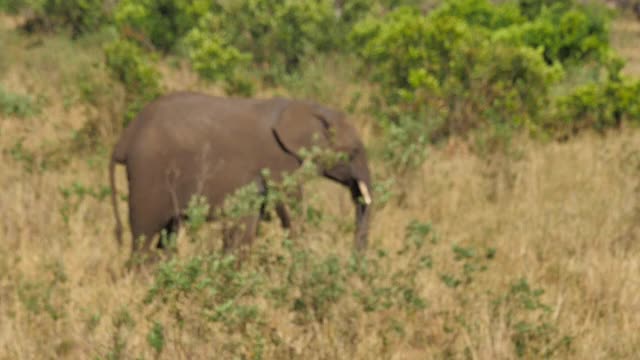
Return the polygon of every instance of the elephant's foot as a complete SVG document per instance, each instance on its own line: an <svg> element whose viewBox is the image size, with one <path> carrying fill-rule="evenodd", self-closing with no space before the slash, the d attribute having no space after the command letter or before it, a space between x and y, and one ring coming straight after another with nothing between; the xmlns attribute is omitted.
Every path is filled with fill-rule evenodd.
<svg viewBox="0 0 640 360"><path fill-rule="evenodd" d="M127 269L132 270L138 271L148 267L153 266L164 260L164 256L158 251L148 251L146 252L137 252L133 253L127 261L126 264Z"/></svg>
<svg viewBox="0 0 640 360"><path fill-rule="evenodd" d="M292 239L292 240L298 238L302 232L299 225L292 223L289 226L284 228L287 238Z"/></svg>
<svg viewBox="0 0 640 360"><path fill-rule="evenodd" d="M157 246L152 246L153 238L148 238L145 236L138 237L138 241L135 241L132 245L132 251L129 259L126 263L127 268L139 270L156 264L163 260L165 260L167 253L171 253L170 249L176 249L171 247L167 246L169 251L165 250L160 244L168 244L170 239L164 235L164 243L163 243L163 236L160 237L159 242Z"/></svg>
<svg viewBox="0 0 640 360"><path fill-rule="evenodd" d="M250 249L254 240L260 215L244 217L232 224L225 223L223 226L223 251L225 254L229 254L233 252L237 253L238 261L238 266L248 258Z"/></svg>

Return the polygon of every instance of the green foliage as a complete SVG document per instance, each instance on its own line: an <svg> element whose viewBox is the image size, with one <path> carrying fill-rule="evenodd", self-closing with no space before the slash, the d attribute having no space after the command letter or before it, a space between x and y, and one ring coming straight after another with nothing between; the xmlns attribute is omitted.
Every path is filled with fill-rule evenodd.
<svg viewBox="0 0 640 360"><path fill-rule="evenodd" d="M223 38L218 34L204 32L196 28L187 35L185 40L190 50L189 54L194 68L203 78L211 80L219 80L232 73L238 65L247 64L251 59L250 55L244 54L234 48L229 46Z"/></svg>
<svg viewBox="0 0 640 360"><path fill-rule="evenodd" d="M204 79L211 81L225 81L227 85L227 94L239 94L247 96L252 95L254 91L253 84L247 76L241 69L247 67L251 60L251 55L240 51L228 43L219 32L211 32L198 28L194 28L185 36L185 44L188 50L188 54L192 64L193 69Z"/></svg>
<svg viewBox="0 0 640 360"><path fill-rule="evenodd" d="M406 228L401 249L394 254L390 254L381 248L371 252L376 255L363 258L352 258L349 264L349 274L358 278L365 286L354 289L353 295L360 303L364 311L369 312L393 309L400 309L411 314L426 309L428 302L420 295L419 277L424 276L424 271L432 269L433 260L428 251L427 244L434 244L438 241L430 224L411 220ZM391 268L390 265L402 261L402 266L398 268Z"/></svg>
<svg viewBox="0 0 640 360"><path fill-rule="evenodd" d="M584 128L592 128L599 131L610 128L619 126L623 120L636 122L640 121L640 81L626 79L622 81L607 81L603 83L592 83L578 87L573 92L558 99L558 120L548 125L553 128L554 132L564 134L572 134Z"/></svg>
<svg viewBox="0 0 640 360"><path fill-rule="evenodd" d="M498 297L493 301L492 316L496 318L503 317L506 324L512 333L511 339L518 357L533 358L550 357L569 350L573 341L573 336L562 335L552 319L553 309L540 299L545 292L541 289L533 289L525 278L520 278L512 283L508 292L503 296Z"/></svg>
<svg viewBox="0 0 640 360"><path fill-rule="evenodd" d="M119 40L105 46L105 53L107 66L115 78L119 80L124 86L126 93L127 108L124 120L125 125L135 117L142 108L146 104L161 94L160 77L160 73L152 64L152 57L146 54L135 44L129 41L123 40Z"/></svg>
<svg viewBox="0 0 640 360"><path fill-rule="evenodd" d="M482 323L486 325L486 319L477 320L478 308L474 305L474 299L488 295L488 319L490 328L506 328L512 345L514 355L520 358L546 358L565 355L571 350L573 337L564 333L557 326L553 307L543 301L544 290L532 288L525 278L517 276L515 281L511 281L506 289L498 290L485 288L482 281L484 275L495 260L498 253L497 249L491 247L477 248L479 247L454 245L451 249L456 270L440 272L440 279L453 293L460 310L448 318L444 328L451 332L467 332Z"/></svg>
<svg viewBox="0 0 640 360"><path fill-rule="evenodd" d="M190 199L186 213L187 219L186 225L188 231L193 239L197 233L202 227L205 224L210 211L210 207L206 200L206 198L201 196L195 196Z"/></svg>
<svg viewBox="0 0 640 360"><path fill-rule="evenodd" d="M609 48L609 29L607 11L600 7L580 5L570 5L570 2L555 2L549 7L543 7L535 18L530 21L503 28L494 35L515 44L523 44L535 48L542 47L546 63L558 62L576 64L593 59L598 60Z"/></svg>
<svg viewBox="0 0 640 360"><path fill-rule="evenodd" d="M432 130L427 127L431 124L427 123L417 116L409 114L401 114L396 121L385 121L381 122L383 130L386 135L386 140L382 145L382 159L396 172L402 174L406 174L408 170L414 169L423 163L427 156L428 146L430 138L429 134Z"/></svg>
<svg viewBox="0 0 640 360"><path fill-rule="evenodd" d="M165 342L164 337L163 327L159 322L154 322L153 326L148 333L147 340L150 346L155 350L157 354L161 353L164 347Z"/></svg>
<svg viewBox="0 0 640 360"><path fill-rule="evenodd" d="M105 0L44 0L42 6L43 15L47 16L55 22L59 22L61 26L66 26L70 27L74 36L97 30L102 25L109 21L109 15L105 10Z"/></svg>
<svg viewBox="0 0 640 360"><path fill-rule="evenodd" d="M126 86L128 90L143 92L147 89L153 89L158 87L157 82L157 72L149 63L150 58L146 57L140 48L131 42L125 41L118 41L108 44L105 48L106 62L113 74Z"/></svg>
<svg viewBox="0 0 640 360"><path fill-rule="evenodd" d="M37 30L54 31L65 29L69 29L73 37L96 31L102 26L111 22L111 16L109 6L109 0L0 0L0 9L12 13L18 13L23 12L28 13L30 17L25 27L31 31Z"/></svg>
<svg viewBox="0 0 640 360"><path fill-rule="evenodd" d="M128 332L132 330L135 326L135 321L126 307L120 307L112 316L113 335L111 339L112 343L104 358L110 360L115 360L122 359L126 353Z"/></svg>
<svg viewBox="0 0 640 360"><path fill-rule="evenodd" d="M21 137L16 139L13 145L2 150L3 154L17 163L20 164L25 172L30 174L45 171L49 169L54 168L66 161L64 157L61 159L55 152L41 145L39 148L34 148L30 146L25 146L24 143L26 139L25 137Z"/></svg>
<svg viewBox="0 0 640 360"><path fill-rule="evenodd" d="M360 44L358 54L370 68L372 80L381 85L381 96L386 100L380 104L384 113L393 120L393 126L383 124L383 130L395 154L387 152L387 158L393 163L407 164L410 153L416 154L412 163L420 164L422 157L419 150L399 149L394 143L406 141L407 134L418 137L417 142L424 143L454 134L463 135L472 130L499 126L516 128L536 121L540 110L545 108L551 86L562 75L562 69L545 64L539 50L520 45L515 45L491 36L490 26L518 21L512 7L504 6L508 11L482 1L451 2L426 16L411 8L399 8L382 19L369 19L357 25L351 35L353 44ZM468 3L475 6L462 6Z"/></svg>
<svg viewBox="0 0 640 360"><path fill-rule="evenodd" d="M520 9L523 15L530 19L534 19L538 17L542 11L550 7L551 6L555 6L559 8L566 8L573 4L573 0L518 0L517 2Z"/></svg>
<svg viewBox="0 0 640 360"><path fill-rule="evenodd" d="M460 264L460 268L454 272L440 273L440 279L445 285L453 289L464 289L470 287L474 282L478 273L486 272L489 262L495 258L496 248L487 248L480 252L471 247L466 248L456 245L452 247L455 263Z"/></svg>
<svg viewBox="0 0 640 360"><path fill-rule="evenodd" d="M174 260L161 264L156 273L153 285L148 292L143 302L155 312L166 306L170 311L172 323L164 326L172 326L177 323L185 331L199 331L201 337L204 331L208 332L219 326L223 327L226 333L239 334L248 339L259 340L253 335L262 325L258 308L250 302L259 289L262 282L260 275L254 271L237 271L235 257L213 254L193 258L183 261ZM159 342L156 334L153 347L158 350Z"/></svg>
<svg viewBox="0 0 640 360"><path fill-rule="evenodd" d="M111 190L109 186L104 185L98 188L89 187L78 182L73 182L69 187L60 187L59 190L63 199L63 204L60 209L60 213L65 223L69 222L71 215L77 211L81 203L88 197L102 202L105 199L111 194Z"/></svg>
<svg viewBox="0 0 640 360"><path fill-rule="evenodd" d="M217 340L214 346L219 354L230 358L249 353L260 353L267 347L286 350L288 343L274 333L271 324L264 319L268 309L291 312L292 326L302 326L311 331L315 325L329 321L347 321L343 315L360 316L375 314L382 317L387 325L379 335L384 338L387 331L397 332L399 316L413 317L421 313L428 306L423 294L420 278L433 266L428 244L436 242L431 224L413 221L407 227L402 247L396 252L390 253L380 248L372 249L371 255L351 256L319 252L304 246L302 242L285 239L278 243L257 244L251 256L239 267L234 257L217 254L210 254L171 260L160 264L154 274L154 279L143 301L151 319L159 318L156 314L169 314L166 322L153 321L147 339L150 346L159 354L164 345L171 342L168 329L178 328L180 334L193 334L195 341L208 341L213 334L226 333L224 340ZM386 315L390 309L395 316ZM346 339L344 345L348 346L350 340Z"/></svg>
<svg viewBox="0 0 640 360"><path fill-rule="evenodd" d="M599 83L591 85L590 90L578 90L578 95L558 101L556 90L565 79L566 70L595 62L597 67L610 67L609 14L597 5L572 2L527 1L494 3L487 0L447 0L426 15L414 7L401 6L382 16L369 15L355 24L349 36L349 44L363 62L363 69L378 86L375 109L386 145L382 157L395 169L411 169L423 163L425 143L451 136L475 134L493 148L503 148L509 144L510 134L519 129L537 132L555 130L559 124L549 125L553 113L560 112L565 120L572 115L583 116L595 108L602 109L605 102L615 109L608 112L633 115L635 110L629 101L635 88L629 83L624 86ZM600 105L593 98L602 98ZM600 122L608 127L608 120ZM579 97L588 102L581 104ZM611 101L612 96L621 99Z"/></svg>
<svg viewBox="0 0 640 360"><path fill-rule="evenodd" d="M233 219L239 219L247 216L251 216L257 214L263 202L262 197L262 192L256 183L254 182L242 187L225 197L225 202L222 208L217 210L220 214L226 218Z"/></svg>
<svg viewBox="0 0 640 360"><path fill-rule="evenodd" d="M290 71L295 70L303 56L311 52L322 52L335 48L340 37L335 32L337 28L331 0L304 1L282 0L275 1L257 0L246 0L227 2L170 0L125 1L120 2L116 10L115 19L123 37L133 39L148 48L152 47L166 52L175 51L188 56L194 69L206 80L224 82L229 94L251 95L254 91L247 69L250 62L269 68Z"/></svg>
<svg viewBox="0 0 640 360"><path fill-rule="evenodd" d="M319 168L329 168L346 159L346 154L329 149L313 146L309 149L302 148L298 154L302 160L302 166L292 173L284 173L282 177L279 181L275 181L272 177L268 169L264 169L261 174L267 191L263 195L265 200L261 204L267 212L273 212L275 206L279 203L284 204L287 208L293 212L292 215L302 215L304 211L298 198L297 195L304 184L317 177Z"/></svg>
<svg viewBox="0 0 640 360"><path fill-rule="evenodd" d="M121 29L125 36L138 36L137 40L152 45L158 49L166 52L174 49L178 41L192 29L196 26L200 18L210 13L216 13L220 11L220 7L217 1L199 0L120 0L114 14L115 22Z"/></svg>
<svg viewBox="0 0 640 360"><path fill-rule="evenodd" d="M17 13L25 7L26 7L28 0L0 0L0 11L3 11L11 14L15 14Z"/></svg>
<svg viewBox="0 0 640 360"><path fill-rule="evenodd" d="M13 116L21 118L31 117L40 113L41 111L41 107L38 101L31 96L13 93L6 90L0 86L0 112L6 116Z"/></svg>
<svg viewBox="0 0 640 360"><path fill-rule="evenodd" d="M63 306L68 302L69 290L66 285L67 277L63 264L57 261L43 265L42 271L46 274L43 279L27 279L21 280L17 289L17 294L20 301L28 311L34 315L38 315L44 313L50 316L54 320L58 320L65 316L66 308Z"/></svg>
<svg viewBox="0 0 640 360"><path fill-rule="evenodd" d="M346 292L343 269L340 260L337 256L332 254L322 259L318 262L313 262L309 263L308 254L303 251L293 254L295 258L294 262L295 266L291 267L287 277L289 282L287 286L296 285L302 290L298 296L293 296L292 306L293 310L303 315L311 315L315 319L320 321L328 316L328 313L331 306L336 303L344 296ZM282 292L283 289L276 289Z"/></svg>
<svg viewBox="0 0 640 360"><path fill-rule="evenodd" d="M433 16L438 17L444 16L445 17L452 16L463 20L468 24L472 26L477 26L493 30L498 29L525 21L517 5L513 2L501 2L499 5L494 2L485 0L448 0L436 9Z"/></svg>
<svg viewBox="0 0 640 360"><path fill-rule="evenodd" d="M310 51L326 51L334 45L331 29L334 25L333 11L331 7L332 2L325 0L307 1L303 2L290 0L282 2L282 5L275 9L276 26L271 29L271 33L265 40L272 45L276 57L280 56L288 69L296 67L302 55ZM267 55L266 60L272 57Z"/></svg>

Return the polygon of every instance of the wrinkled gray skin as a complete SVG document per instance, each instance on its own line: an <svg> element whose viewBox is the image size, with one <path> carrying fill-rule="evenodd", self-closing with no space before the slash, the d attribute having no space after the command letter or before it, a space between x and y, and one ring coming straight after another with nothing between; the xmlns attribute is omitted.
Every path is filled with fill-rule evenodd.
<svg viewBox="0 0 640 360"><path fill-rule="evenodd" d="M205 196L212 208L221 205L225 196L254 181L264 193L268 190L261 175L261 169L269 169L273 180L280 181L284 172L290 173L301 166L301 159L297 152L303 147L308 148L315 144L348 154L349 160L327 169L319 169L322 175L347 187L351 193L356 213L355 247L359 250L366 249L367 243L370 209L362 198L370 197L371 181L366 152L356 131L346 120L342 113L314 103L279 98L271 99L250 99L215 97L192 92L179 92L164 96L147 105L125 130L114 148L110 165L110 178L118 242L122 243L122 226L117 206L114 169L116 163L126 165L129 190L129 218L133 241L133 251L148 252L155 236L165 229L169 232L177 232L190 198L196 194ZM261 213L243 218L240 225L224 232L224 250L252 243ZM284 227L290 227L290 220L285 207L279 204L276 211ZM141 235L145 237L141 247L138 243ZM363 184L368 194L361 193Z"/></svg>

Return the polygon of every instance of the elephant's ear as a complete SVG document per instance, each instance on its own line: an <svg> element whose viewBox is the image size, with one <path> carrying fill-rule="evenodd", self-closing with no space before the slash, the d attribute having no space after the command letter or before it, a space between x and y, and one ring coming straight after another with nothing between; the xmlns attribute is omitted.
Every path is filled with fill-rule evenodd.
<svg viewBox="0 0 640 360"><path fill-rule="evenodd" d="M322 147L328 145L327 136L329 124L322 114L315 111L308 105L301 102L291 102L282 112L274 125L274 133L279 143L284 147L286 151L294 155L300 159L299 153L302 148L310 149L314 145Z"/></svg>

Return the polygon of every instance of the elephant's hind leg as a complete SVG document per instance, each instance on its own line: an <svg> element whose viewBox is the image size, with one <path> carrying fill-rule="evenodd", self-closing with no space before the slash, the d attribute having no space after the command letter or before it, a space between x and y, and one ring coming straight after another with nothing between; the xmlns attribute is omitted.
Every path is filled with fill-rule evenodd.
<svg viewBox="0 0 640 360"><path fill-rule="evenodd" d="M155 248L164 250L176 247L175 246L175 241L177 238L180 227L180 219L176 217L172 217L164 227L161 233L160 238Z"/></svg>
<svg viewBox="0 0 640 360"><path fill-rule="evenodd" d="M135 214L131 217L132 243L132 258L142 256L141 261L153 260L159 254L154 254L154 249L164 249L165 247L162 240L163 234L165 229L167 236L176 225L172 223L171 219L162 221L160 217L152 218L141 216L146 214ZM158 242L155 247L153 243L157 240Z"/></svg>

